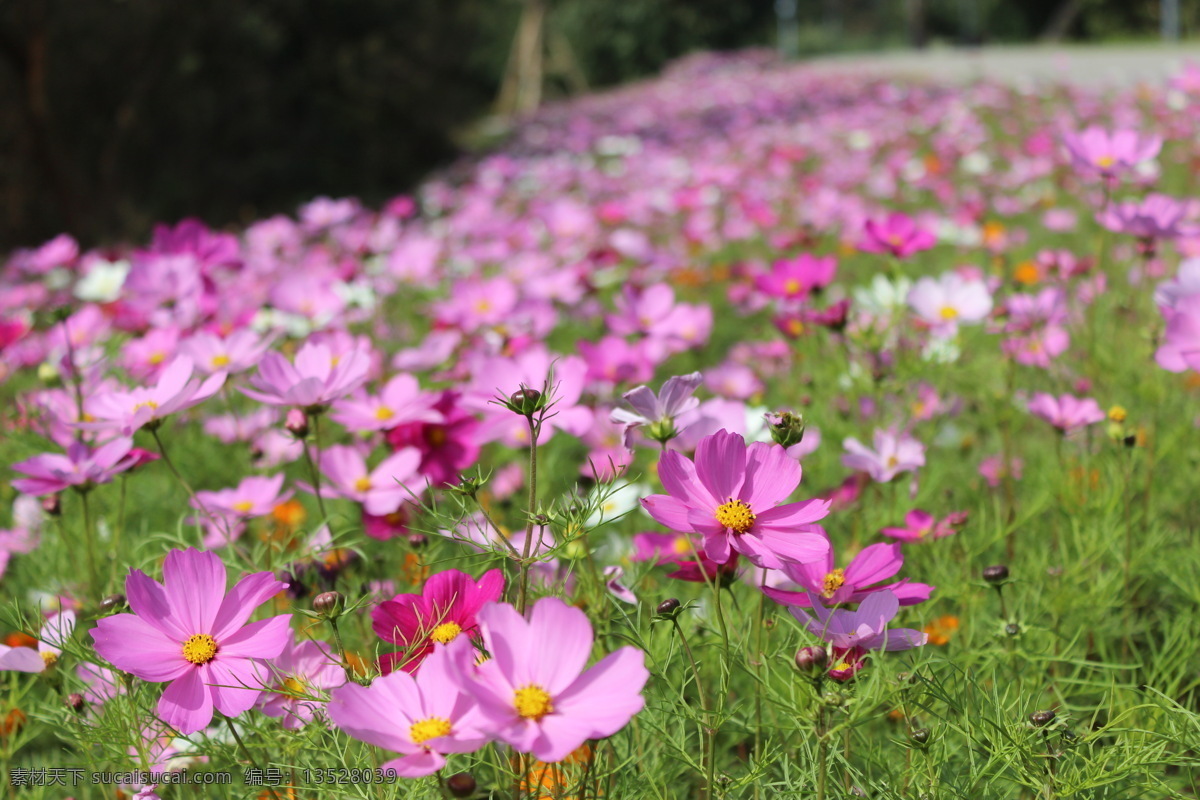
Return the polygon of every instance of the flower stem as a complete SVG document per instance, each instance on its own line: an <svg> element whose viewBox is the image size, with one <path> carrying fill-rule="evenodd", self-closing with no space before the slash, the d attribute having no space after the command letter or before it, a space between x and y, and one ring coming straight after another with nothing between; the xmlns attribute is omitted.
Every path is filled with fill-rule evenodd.
<svg viewBox="0 0 1200 800"><path fill-rule="evenodd" d="M311 455L307 441L303 441L303 451L312 476L314 493L323 521L327 524L329 519L321 492L320 473L318 467L321 454L320 423L320 413L312 414L314 448L316 452L316 459Z"/></svg>
<svg viewBox="0 0 1200 800"><path fill-rule="evenodd" d="M518 612L523 615L527 604L529 570L533 539L533 532L535 525L534 516L536 512L537 490L537 442L540 432L540 421L535 423L532 416L527 417L530 435L529 454L529 488L527 506L528 522L527 520L526 534L520 566L519 589L517 608Z"/></svg>
<svg viewBox="0 0 1200 800"><path fill-rule="evenodd" d="M260 769L258 765L234 726L231 718L223 714L221 714L234 739L249 762L256 769Z"/></svg>
<svg viewBox="0 0 1200 800"><path fill-rule="evenodd" d="M698 665L685 635L675 616L671 621L679 637L690 664L696 684L702 712L705 718L703 728L705 739L705 745L701 753L701 767L705 774L705 788L707 796L711 797L714 793L715 749L715 741L716 729L711 718L710 709L706 694L703 689L701 675Z"/></svg>
<svg viewBox="0 0 1200 800"><path fill-rule="evenodd" d="M91 593L97 597L101 589L96 564L94 527L88 497L89 489L79 489L78 493L81 500L83 521L83 534L88 565Z"/></svg>

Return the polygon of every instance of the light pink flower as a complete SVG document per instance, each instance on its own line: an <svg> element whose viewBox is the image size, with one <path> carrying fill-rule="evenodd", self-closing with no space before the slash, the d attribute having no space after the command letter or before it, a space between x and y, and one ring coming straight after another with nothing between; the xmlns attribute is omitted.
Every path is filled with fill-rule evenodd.
<svg viewBox="0 0 1200 800"><path fill-rule="evenodd" d="M422 391L416 378L410 375L400 374L389 380L378 396L359 391L354 397L336 402L330 417L353 432L386 430L410 423L436 423L442 421L443 416L435 407L440 397L438 393L426 393Z"/></svg>
<svg viewBox="0 0 1200 800"><path fill-rule="evenodd" d="M842 463L848 468L868 473L875 482L887 483L901 473L914 471L925 464L925 446L906 433L899 433L893 430L876 429L873 438L874 449L869 448L854 437L845 439L843 445L847 452L842 458Z"/></svg>
<svg viewBox="0 0 1200 800"><path fill-rule="evenodd" d="M29 477L14 479L10 484L18 491L33 495L42 495L61 491L69 487L86 490L96 485L110 482L118 474L135 466L139 459L132 452L133 439L118 437L93 451L85 444L74 442L68 447L66 454L42 454L13 465L12 469Z"/></svg>
<svg viewBox="0 0 1200 800"><path fill-rule="evenodd" d="M357 349L336 358L329 345L306 342L297 353L294 364L277 352L268 352L261 360L258 373L249 379L253 389L241 389L247 396L269 405L282 406L295 406L312 410L322 410L334 401L351 393L365 382L370 364L370 355Z"/></svg>
<svg viewBox="0 0 1200 800"><path fill-rule="evenodd" d="M321 471L330 480L332 490L336 495L362 504L366 513L377 516L390 514L398 510L403 502L419 492L422 487L415 485L409 486L417 475L421 459L420 451L409 446L394 453L370 471L362 455L353 447L338 445L329 448L321 454L320 465ZM300 485L303 490L313 492L311 487Z"/></svg>
<svg viewBox="0 0 1200 800"><path fill-rule="evenodd" d="M262 693L256 705L267 716L283 719L283 728L290 730L302 728L323 713L324 702L314 698L317 694L343 685L346 681L346 673L331 654L328 644L309 640L290 642L270 665L273 689Z"/></svg>
<svg viewBox="0 0 1200 800"><path fill-rule="evenodd" d="M919 318L934 330L946 334L954 334L959 324L978 323L985 319L992 308L992 297L983 280L967 279L955 272L947 272L937 279L926 277L919 280L909 292L907 301Z"/></svg>
<svg viewBox="0 0 1200 800"><path fill-rule="evenodd" d="M1105 419L1106 415L1095 400L1090 398L1078 398L1069 394L1063 394L1057 397L1044 393L1036 393L1028 405L1029 411L1065 432L1085 427Z"/></svg>
<svg viewBox="0 0 1200 800"><path fill-rule="evenodd" d="M166 417L197 405L215 394L224 384L227 376L223 371L213 374L202 382L192 377L195 370L192 360L186 356L177 356L163 371L154 386L104 392L91 396L84 404L85 413L96 421L78 423L78 427L88 430L116 430L123 436L130 436L142 427L159 424Z"/></svg>

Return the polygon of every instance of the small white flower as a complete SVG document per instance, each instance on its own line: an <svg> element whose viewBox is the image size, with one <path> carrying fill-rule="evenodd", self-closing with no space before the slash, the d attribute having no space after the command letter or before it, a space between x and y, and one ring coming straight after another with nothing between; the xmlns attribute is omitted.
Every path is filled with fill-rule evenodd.
<svg viewBox="0 0 1200 800"><path fill-rule="evenodd" d="M103 303L115 301L119 296L131 267L130 262L122 260L114 262L96 262L88 272L74 287L74 296L80 300Z"/></svg>

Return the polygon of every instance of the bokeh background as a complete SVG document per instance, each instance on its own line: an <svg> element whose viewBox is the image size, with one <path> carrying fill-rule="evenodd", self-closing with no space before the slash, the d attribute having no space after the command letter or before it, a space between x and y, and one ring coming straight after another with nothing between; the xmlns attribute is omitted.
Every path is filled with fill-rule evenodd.
<svg viewBox="0 0 1200 800"><path fill-rule="evenodd" d="M235 225L294 207L318 195L352 195L374 204L409 189L422 177L504 136L503 114L579 92L637 79L692 51L784 46L790 57L890 49L1049 41L1087 43L1145 41L1191 35L1200 29L1200 0L555 0L66 0L0 0L0 249L35 244L66 230L88 246L144 236L154 222L195 216L215 226ZM519 85L522 39L539 53L537 97Z"/></svg>

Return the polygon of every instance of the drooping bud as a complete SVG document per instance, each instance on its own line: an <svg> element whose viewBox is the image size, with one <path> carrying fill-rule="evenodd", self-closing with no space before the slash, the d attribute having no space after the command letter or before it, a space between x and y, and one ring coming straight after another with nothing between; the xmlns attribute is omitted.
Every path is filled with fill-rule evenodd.
<svg viewBox="0 0 1200 800"><path fill-rule="evenodd" d="M676 598L668 598L660 603L656 609L656 614L665 618L672 619L678 614L680 607L680 601Z"/></svg>
<svg viewBox="0 0 1200 800"><path fill-rule="evenodd" d="M82 694L78 693L70 693L64 700L65 705L72 710L76 712L80 712L84 709L86 702Z"/></svg>
<svg viewBox="0 0 1200 800"><path fill-rule="evenodd" d="M1009 579L1009 568L1005 565L994 565L985 568L983 571L983 579L990 584L999 584Z"/></svg>
<svg viewBox="0 0 1200 800"><path fill-rule="evenodd" d="M803 440L805 429L804 417L789 410L783 410L778 412L769 412L763 415L768 424L773 441L786 448L799 444Z"/></svg>
<svg viewBox="0 0 1200 800"><path fill-rule="evenodd" d="M302 439L307 436L309 429L309 422L308 417L305 411L299 408L292 408L287 412L284 425L285 429L297 439Z"/></svg>
<svg viewBox="0 0 1200 800"><path fill-rule="evenodd" d="M930 737L930 731L926 728L918 728L910 731L909 736L910 739L915 745L922 746L926 745Z"/></svg>
<svg viewBox="0 0 1200 800"><path fill-rule="evenodd" d="M100 614L107 614L119 611L125 607L126 603L126 599L124 595L119 593L115 593L102 599L99 605Z"/></svg>
<svg viewBox="0 0 1200 800"><path fill-rule="evenodd" d="M316 596L313 601L313 610L326 619L335 619L340 615L343 608L343 597L338 591L327 591Z"/></svg>
<svg viewBox="0 0 1200 800"><path fill-rule="evenodd" d="M61 505L61 497L59 493L55 493L42 497L40 502L43 512L50 516L56 517L61 515L62 510Z"/></svg>

